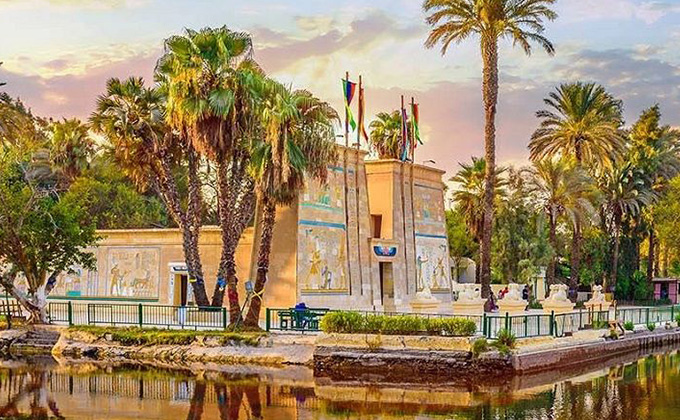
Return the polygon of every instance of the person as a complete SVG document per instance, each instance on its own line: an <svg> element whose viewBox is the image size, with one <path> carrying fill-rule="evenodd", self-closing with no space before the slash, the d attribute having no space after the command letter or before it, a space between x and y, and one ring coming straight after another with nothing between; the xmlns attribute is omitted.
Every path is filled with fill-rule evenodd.
<svg viewBox="0 0 680 420"><path fill-rule="evenodd" d="M527 285L525 285L522 292L522 299L528 301L529 299L529 286Z"/></svg>
<svg viewBox="0 0 680 420"><path fill-rule="evenodd" d="M498 309L498 307L496 303L496 298L493 292L494 291L491 291L489 299L490 303L490 311L492 312L496 312Z"/></svg>
<svg viewBox="0 0 680 420"><path fill-rule="evenodd" d="M499 299L503 299L508 292L509 290L507 286L504 289L499 292Z"/></svg>

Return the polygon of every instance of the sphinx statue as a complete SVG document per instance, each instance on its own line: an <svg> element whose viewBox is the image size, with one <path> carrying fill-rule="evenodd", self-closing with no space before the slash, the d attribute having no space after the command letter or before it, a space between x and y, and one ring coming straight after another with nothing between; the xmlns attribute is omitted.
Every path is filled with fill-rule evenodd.
<svg viewBox="0 0 680 420"><path fill-rule="evenodd" d="M522 299L522 290L521 292L522 285L515 283L511 283L507 285L508 291L503 298L498 301L499 311L501 313L514 313L523 312L528 304L526 300Z"/></svg>
<svg viewBox="0 0 680 420"><path fill-rule="evenodd" d="M567 292L568 292L568 286L564 284L552 284L549 288L550 292L549 296L542 303L543 308L546 313L564 313L573 311L575 304L569 300Z"/></svg>
<svg viewBox="0 0 680 420"><path fill-rule="evenodd" d="M453 302L453 310L455 314L482 314L484 311L484 305L487 300L481 297L481 288L479 284L458 284L456 288L458 292L458 299Z"/></svg>
<svg viewBox="0 0 680 420"><path fill-rule="evenodd" d="M602 292L603 288L601 285L592 285L592 297L587 301L584 304L587 309L591 311L601 311L608 310L611 305L611 303L607 301L604 293Z"/></svg>

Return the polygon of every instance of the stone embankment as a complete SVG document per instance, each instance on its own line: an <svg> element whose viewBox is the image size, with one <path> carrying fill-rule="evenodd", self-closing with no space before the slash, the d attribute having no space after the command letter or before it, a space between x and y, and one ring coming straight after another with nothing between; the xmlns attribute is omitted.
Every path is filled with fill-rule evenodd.
<svg viewBox="0 0 680 420"><path fill-rule="evenodd" d="M643 352L657 348L677 348L680 344L680 329L675 328L652 332L644 331L629 334L617 340L604 339L605 330L586 331L567 338L542 338L518 340L516 349L510 355L493 351L474 356L471 350L473 339L460 339L429 337L383 337L375 335L334 335L322 336L318 339L314 357L315 375L336 380L352 380L382 382L414 382L475 384L494 383L514 376L587 366L594 368L600 364L627 354Z"/></svg>
<svg viewBox="0 0 680 420"><path fill-rule="evenodd" d="M293 365L311 365L314 349L314 336L284 335L261 337L254 346L241 343L221 344L216 340L198 335L196 342L189 345L154 345L140 346L122 345L106 336L101 337L82 331L72 331L65 329L52 351L54 356L78 359L84 358L112 362L148 362L152 364L161 364L167 367L175 365L182 367L188 364L207 363L231 365L235 364L276 366Z"/></svg>

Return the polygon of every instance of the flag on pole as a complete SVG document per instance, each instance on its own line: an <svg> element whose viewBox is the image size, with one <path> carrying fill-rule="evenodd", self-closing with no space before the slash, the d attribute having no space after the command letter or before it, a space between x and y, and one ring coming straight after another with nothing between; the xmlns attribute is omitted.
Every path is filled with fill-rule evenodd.
<svg viewBox="0 0 680 420"><path fill-rule="evenodd" d="M419 104L413 102L412 107L412 120L414 141L414 148L419 144L423 145L420 134L419 127ZM417 145L415 142L417 140Z"/></svg>
<svg viewBox="0 0 680 420"><path fill-rule="evenodd" d="M343 90L344 96L347 121L352 128L352 130L356 130L356 123L353 116L350 106L354 96L356 89L356 84L348 80L343 79Z"/></svg>
<svg viewBox="0 0 680 420"><path fill-rule="evenodd" d="M359 136L363 137L367 141L369 140L368 135L365 128L365 104L364 89L360 88L359 94L358 113L358 128Z"/></svg>
<svg viewBox="0 0 680 420"><path fill-rule="evenodd" d="M404 161L408 160L409 150L410 152L409 133L409 125L408 116L405 108L402 107L401 111L402 115L401 133L402 137L401 154L401 160Z"/></svg>

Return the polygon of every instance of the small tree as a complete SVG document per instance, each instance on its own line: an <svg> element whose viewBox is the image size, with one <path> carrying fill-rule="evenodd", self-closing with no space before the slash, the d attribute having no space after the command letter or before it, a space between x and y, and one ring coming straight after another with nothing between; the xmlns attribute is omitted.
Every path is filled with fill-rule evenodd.
<svg viewBox="0 0 680 420"><path fill-rule="evenodd" d="M55 193L53 175L49 169L45 169L45 156L34 156L31 163L14 152L6 152L0 159L0 259L2 266L0 273L0 283L30 314L29 321L35 323L47 323L46 299L56 283L57 276L75 264L88 268L94 268L95 256L84 249L97 243L97 238L94 224L78 203L78 197L68 193L60 197ZM19 285L25 282L25 288Z"/></svg>

